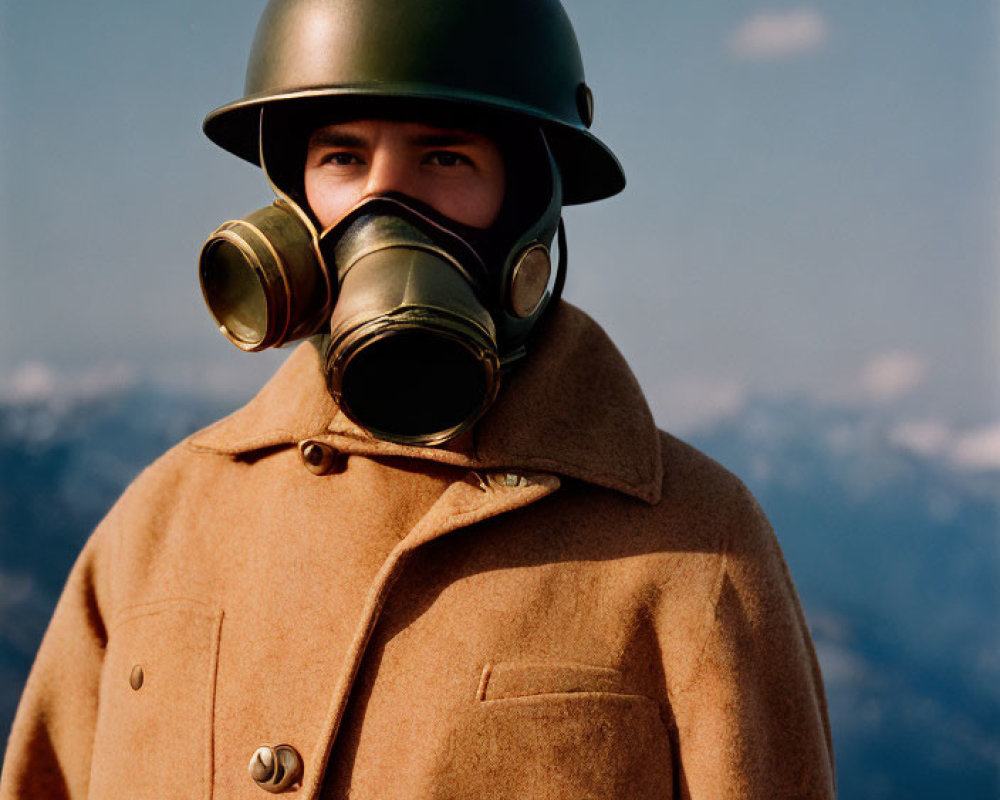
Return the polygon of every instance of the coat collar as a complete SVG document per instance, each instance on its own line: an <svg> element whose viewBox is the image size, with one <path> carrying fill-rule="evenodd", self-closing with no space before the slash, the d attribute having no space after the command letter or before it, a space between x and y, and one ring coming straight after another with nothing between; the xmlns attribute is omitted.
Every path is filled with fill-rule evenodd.
<svg viewBox="0 0 1000 800"><path fill-rule="evenodd" d="M602 329L583 312L564 301L552 312L527 359L508 377L495 404L471 432L437 448L404 446L376 440L341 413L325 389L319 343L312 341L302 343L260 392L244 407L188 439L195 449L245 458L263 450L296 444L305 439L324 439L340 451L356 454L421 458L479 470L505 469L557 473L654 503L660 498L662 474L658 432L643 393L626 362Z"/></svg>

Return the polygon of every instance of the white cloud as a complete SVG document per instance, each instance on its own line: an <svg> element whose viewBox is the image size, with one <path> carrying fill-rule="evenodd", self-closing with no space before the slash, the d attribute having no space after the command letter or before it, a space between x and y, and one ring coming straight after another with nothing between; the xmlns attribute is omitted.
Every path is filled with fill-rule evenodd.
<svg viewBox="0 0 1000 800"><path fill-rule="evenodd" d="M75 372L61 371L39 361L28 361L19 366L9 376L0 376L0 400L16 404L33 405L53 402L60 403L99 398L128 388L136 382L131 370L121 364L108 363L100 364Z"/></svg>
<svg viewBox="0 0 1000 800"><path fill-rule="evenodd" d="M753 60L766 60L815 52L825 45L829 37L829 25L825 17L815 9L799 8L781 12L761 12L752 16L741 24L730 37L727 44L728 51L737 58Z"/></svg>
<svg viewBox="0 0 1000 800"><path fill-rule="evenodd" d="M1000 422L994 425L967 432L957 437L951 451L951 460L957 466L965 469L976 470L985 470L1000 469Z"/></svg>
<svg viewBox="0 0 1000 800"><path fill-rule="evenodd" d="M671 431L682 434L689 434L735 413L741 409L746 399L746 389L736 381L715 379L701 376L685 376L664 382L653 395L657 419Z"/></svg>
<svg viewBox="0 0 1000 800"><path fill-rule="evenodd" d="M919 386L927 376L928 369L926 360L917 354L907 352L895 351L881 354L870 360L863 369L859 377L859 387L862 398L879 403L889 403L901 398Z"/></svg>
<svg viewBox="0 0 1000 800"><path fill-rule="evenodd" d="M825 684L838 686L857 684L865 678L869 671L863 658L850 650L847 646L827 641L816 641L814 644L817 656L820 662Z"/></svg>
<svg viewBox="0 0 1000 800"><path fill-rule="evenodd" d="M904 421L889 432L890 442L920 455L929 456L938 455L946 451L953 443L953 434L949 427L940 421L932 420Z"/></svg>
<svg viewBox="0 0 1000 800"><path fill-rule="evenodd" d="M889 438L893 444L925 457L936 457L956 468L971 471L985 471L1000 470L1000 422L969 430L955 430L937 420L904 421L890 431Z"/></svg>
<svg viewBox="0 0 1000 800"><path fill-rule="evenodd" d="M17 368L7 381L4 393L10 401L21 403L30 403L43 401L49 398L55 391L59 381L58 376L51 368L40 362L28 362Z"/></svg>

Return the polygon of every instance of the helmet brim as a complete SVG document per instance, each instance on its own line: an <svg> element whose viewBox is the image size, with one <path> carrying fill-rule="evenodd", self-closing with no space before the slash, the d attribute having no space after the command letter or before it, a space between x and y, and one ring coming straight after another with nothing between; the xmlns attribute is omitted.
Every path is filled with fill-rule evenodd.
<svg viewBox="0 0 1000 800"><path fill-rule="evenodd" d="M523 119L527 117L537 122L545 133L561 175L564 205L588 203L610 197L622 191L626 183L623 169L612 151L583 126L570 125L535 108L492 97L454 92L443 95L415 86L406 87L392 86L373 90L369 87L325 87L312 90L301 90L286 94L247 97L214 110L207 115L203 123L203 130L210 140L224 149L259 167L259 130L260 110L265 107L290 107L307 103L319 104L339 115L371 113L372 106L417 101L460 109L482 110Z"/></svg>

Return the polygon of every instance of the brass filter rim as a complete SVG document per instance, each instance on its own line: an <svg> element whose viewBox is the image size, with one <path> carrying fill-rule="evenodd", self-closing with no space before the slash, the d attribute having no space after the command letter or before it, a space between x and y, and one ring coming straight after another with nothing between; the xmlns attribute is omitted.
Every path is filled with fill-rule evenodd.
<svg viewBox="0 0 1000 800"><path fill-rule="evenodd" d="M199 276L204 300L221 333L237 347L248 352L256 352L267 348L282 340L289 324L288 303L288 279L283 270L281 257L266 236L251 224L243 220L236 220L224 224L211 235L203 245L199 261ZM222 318L217 307L218 298L210 296L206 275L214 251L224 243L236 248L251 271L257 287L264 299L264 318L259 335L251 339L241 336ZM250 233L254 241L250 240L244 233Z"/></svg>
<svg viewBox="0 0 1000 800"><path fill-rule="evenodd" d="M403 445L432 446L443 444L470 429L495 401L500 385L500 361L496 344L490 333L471 320L445 314L439 309L426 309L410 307L364 322L331 339L327 352L327 383L329 392L346 416L377 438ZM362 419L344 398L343 379L353 362L371 346L408 333L416 333L438 337L465 350L482 370L484 391L480 399L462 420L442 428L422 433L406 434L380 427Z"/></svg>

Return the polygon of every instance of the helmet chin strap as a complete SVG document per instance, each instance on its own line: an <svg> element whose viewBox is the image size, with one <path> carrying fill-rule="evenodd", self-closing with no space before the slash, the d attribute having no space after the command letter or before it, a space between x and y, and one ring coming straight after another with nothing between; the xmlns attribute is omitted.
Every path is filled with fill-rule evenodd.
<svg viewBox="0 0 1000 800"><path fill-rule="evenodd" d="M558 228L557 238L559 249L559 262L557 268L557 272L549 305L558 303L561 298L566 278L568 257L568 247L564 219L560 216Z"/></svg>
<svg viewBox="0 0 1000 800"><path fill-rule="evenodd" d="M258 155L260 166L268 185L277 198L293 209L304 224L318 241L319 236L316 226L309 214L287 193L277 185L270 172L266 157L265 136L265 122L266 106L261 106L258 125Z"/></svg>

